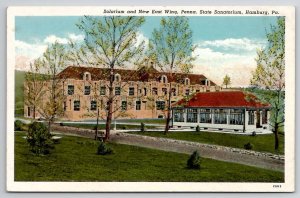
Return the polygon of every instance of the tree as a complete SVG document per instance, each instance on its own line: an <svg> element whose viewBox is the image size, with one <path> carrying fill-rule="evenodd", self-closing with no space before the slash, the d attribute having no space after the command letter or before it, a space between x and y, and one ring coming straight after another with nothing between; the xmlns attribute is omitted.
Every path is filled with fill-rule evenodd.
<svg viewBox="0 0 300 198"><path fill-rule="evenodd" d="M160 71L164 72L168 74L168 78L169 86L167 97L167 112L165 130L164 134L168 133L171 116L172 81L176 78L176 73L180 72L185 73L189 73L192 67L192 61L196 59L192 55L195 48L192 42L192 32L189 26L188 18L184 17L172 17L164 18L161 19L160 28L154 30L152 34L152 38L149 43L150 55L148 56L156 61L156 63L160 69Z"/></svg>
<svg viewBox="0 0 300 198"><path fill-rule="evenodd" d="M266 34L268 44L266 48L258 50L256 60L257 64L257 68L253 73L251 84L255 87L253 90L258 97L262 100L271 104L271 113L270 122L275 138L275 150L278 150L279 146L279 141L278 132L279 128L284 126L284 109L285 87L285 17L278 17L276 26L271 26L271 31Z"/></svg>
<svg viewBox="0 0 300 198"><path fill-rule="evenodd" d="M224 78L223 79L223 85L225 85L227 89L228 84L229 86L231 83L231 78L226 74Z"/></svg>
<svg viewBox="0 0 300 198"><path fill-rule="evenodd" d="M33 119L36 119L36 112L37 110L41 105L43 101L43 96L45 92L43 88L45 84L43 80L44 80L44 77L42 73L41 75L41 71L43 67L43 63L41 59L37 59L32 63L34 64L30 63L30 71L25 73L24 94L24 101L27 106L31 108L32 108L33 114Z"/></svg>
<svg viewBox="0 0 300 198"><path fill-rule="evenodd" d="M128 67L129 64L135 61L135 58L138 58L143 50L145 42L137 43L137 36L139 27L144 23L145 19L144 17L128 16L125 17L117 16L97 17L85 16L76 26L85 33L85 49L87 49L86 55L91 57L90 61L94 61L94 65L108 67L107 74L103 74L103 79L109 79L109 83L107 86L109 91L107 105L106 131L104 141L108 140L110 136L110 130L113 112L113 104L115 97L115 95L113 91L115 86L115 70L117 66L122 67Z"/></svg>
<svg viewBox="0 0 300 198"><path fill-rule="evenodd" d="M55 42L55 43L48 47L41 58L42 63L43 67L44 79L45 84L44 89L45 92L44 97L48 97L47 98L46 102L42 103L39 109L39 113L47 120L48 124L48 131L50 134L51 125L56 117L63 115L64 111L63 107L65 98L64 91L64 79L59 77L59 73L66 65L68 58L64 45Z"/></svg>

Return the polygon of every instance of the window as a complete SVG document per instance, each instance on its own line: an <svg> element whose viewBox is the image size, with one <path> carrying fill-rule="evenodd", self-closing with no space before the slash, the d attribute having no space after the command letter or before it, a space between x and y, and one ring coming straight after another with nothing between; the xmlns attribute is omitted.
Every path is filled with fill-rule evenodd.
<svg viewBox="0 0 300 198"><path fill-rule="evenodd" d="M167 78L164 74L161 78L161 82L163 83L167 83Z"/></svg>
<svg viewBox="0 0 300 198"><path fill-rule="evenodd" d="M190 90L188 89L187 88L185 94L186 96L190 95Z"/></svg>
<svg viewBox="0 0 300 198"><path fill-rule="evenodd" d="M190 83L190 79L189 78L185 78L184 83L185 85L189 85Z"/></svg>
<svg viewBox="0 0 300 198"><path fill-rule="evenodd" d="M173 96L176 96L176 89L174 88L172 88L172 92Z"/></svg>
<svg viewBox="0 0 300 198"><path fill-rule="evenodd" d="M136 101L136 110L141 110L141 101Z"/></svg>
<svg viewBox="0 0 300 198"><path fill-rule="evenodd" d="M118 74L115 75L115 80L116 82L120 82L121 80L121 76Z"/></svg>
<svg viewBox="0 0 300 198"><path fill-rule="evenodd" d="M215 110L214 111L214 123L217 124L227 124L227 110L221 109L217 109Z"/></svg>
<svg viewBox="0 0 300 198"><path fill-rule="evenodd" d="M231 109L230 112L230 124L235 125L243 125L244 123L243 110L239 109Z"/></svg>
<svg viewBox="0 0 300 198"><path fill-rule="evenodd" d="M159 110L164 110L165 108L165 101L156 101L156 109Z"/></svg>
<svg viewBox="0 0 300 198"><path fill-rule="evenodd" d="M89 72L85 72L83 76L83 80L89 81L90 79L91 81L91 77Z"/></svg>
<svg viewBox="0 0 300 198"><path fill-rule="evenodd" d="M167 88L162 88L162 93L165 95L167 95Z"/></svg>
<svg viewBox="0 0 300 198"><path fill-rule="evenodd" d="M134 87L130 87L129 90L129 96L133 96L134 94Z"/></svg>
<svg viewBox="0 0 300 198"><path fill-rule="evenodd" d="M84 89L84 95L90 95L90 86L85 86Z"/></svg>
<svg viewBox="0 0 300 198"><path fill-rule="evenodd" d="M80 111L80 101L76 101L78 100L74 101L74 111Z"/></svg>
<svg viewBox="0 0 300 198"><path fill-rule="evenodd" d="M175 109L174 112L174 122L184 122L184 110L182 109Z"/></svg>
<svg viewBox="0 0 300 198"><path fill-rule="evenodd" d="M74 93L74 85L68 85L68 95L73 95Z"/></svg>
<svg viewBox="0 0 300 198"><path fill-rule="evenodd" d="M152 88L152 95L157 95L158 93L158 92L157 88Z"/></svg>
<svg viewBox="0 0 300 198"><path fill-rule="evenodd" d="M147 94L147 90L148 89L144 88L144 96L148 95Z"/></svg>
<svg viewBox="0 0 300 198"><path fill-rule="evenodd" d="M200 123L211 123L212 121L211 110L209 109L200 109Z"/></svg>
<svg viewBox="0 0 300 198"><path fill-rule="evenodd" d="M97 102L95 101L91 101L91 105L90 110L92 110L92 111L97 109Z"/></svg>
<svg viewBox="0 0 300 198"><path fill-rule="evenodd" d="M64 111L66 111L67 107L66 101L64 101L63 106Z"/></svg>
<svg viewBox="0 0 300 198"><path fill-rule="evenodd" d="M187 109L187 122L196 123L197 123L197 109Z"/></svg>
<svg viewBox="0 0 300 198"><path fill-rule="evenodd" d="M196 92L197 93L201 91L197 89Z"/></svg>
<svg viewBox="0 0 300 198"><path fill-rule="evenodd" d="M121 106L121 110L123 110L123 111L127 110L127 101L122 101Z"/></svg>
<svg viewBox="0 0 300 198"><path fill-rule="evenodd" d="M106 88L107 87L104 86L100 87L100 95L106 95Z"/></svg>
<svg viewBox="0 0 300 198"><path fill-rule="evenodd" d="M31 114L31 108L29 106L27 109L27 116L30 117L31 116L30 112Z"/></svg>
<svg viewBox="0 0 300 198"><path fill-rule="evenodd" d="M120 95L121 92L121 88L119 87L115 87L115 95Z"/></svg>
<svg viewBox="0 0 300 198"><path fill-rule="evenodd" d="M249 111L248 114L248 118L249 116L248 121L248 125L254 125L254 111Z"/></svg>
<svg viewBox="0 0 300 198"><path fill-rule="evenodd" d="M262 113L262 124L267 124L268 122L268 116L267 118L268 114L268 111L267 110L263 110Z"/></svg>

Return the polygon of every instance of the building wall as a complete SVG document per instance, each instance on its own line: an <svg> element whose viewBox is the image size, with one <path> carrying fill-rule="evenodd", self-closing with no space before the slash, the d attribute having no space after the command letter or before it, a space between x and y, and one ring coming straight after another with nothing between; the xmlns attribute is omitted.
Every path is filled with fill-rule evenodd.
<svg viewBox="0 0 300 198"><path fill-rule="evenodd" d="M124 82L122 80L122 76L120 76L120 81L114 83L114 87L121 87L121 91L120 95L114 98L113 108L114 110L113 119L136 118L142 119L143 118L154 118L165 117L166 113L165 110L158 110L157 108L156 101L164 101L167 107L167 95L163 92L163 88L168 93L170 87L170 83L161 81L139 82L134 81ZM58 116L59 118L67 120L78 120L95 119L97 114L97 109L91 110L91 101L96 101L96 102L100 109L99 114L102 119L106 118L105 113L105 107L108 100L108 81L91 81L89 74L84 74L82 80L70 79L65 79L59 83L60 89L63 94L63 101L62 105L64 110L63 115ZM172 103L184 97L189 89L189 94L197 92L218 91L222 88L218 86L210 86L209 80L206 85L202 85L198 84L194 85L175 83L171 83L171 87L176 89L175 95L171 99ZM80 107L78 111L74 111L74 101L80 101ZM24 116L28 118L28 106L24 104ZM123 101L127 101L127 110L122 110L121 106ZM68 86L74 86L74 93L72 94L68 93ZM140 110L136 110L136 100L141 102ZM90 94L85 94L85 86L90 86ZM105 95L100 95L101 87L106 87ZM49 94L45 94L43 99L46 103L49 99ZM129 88L134 88L133 95L129 95ZM36 113L36 117L44 117L40 114ZM157 88L157 95L153 90L153 88ZM49 82L47 86L51 86ZM147 93L145 95L145 88Z"/></svg>

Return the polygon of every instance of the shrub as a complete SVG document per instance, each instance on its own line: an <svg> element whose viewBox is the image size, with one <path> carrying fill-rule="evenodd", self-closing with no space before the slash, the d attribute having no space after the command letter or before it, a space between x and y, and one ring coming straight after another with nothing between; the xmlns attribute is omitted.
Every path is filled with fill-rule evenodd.
<svg viewBox="0 0 300 198"><path fill-rule="evenodd" d="M200 126L198 124L196 127L196 132L200 132Z"/></svg>
<svg viewBox="0 0 300 198"><path fill-rule="evenodd" d="M29 125L27 137L27 142L29 143L30 149L32 152L39 155L40 154L48 154L50 153L50 149L54 148L53 146L53 142L51 139L51 134L48 133L48 129L43 123L39 122L33 122L33 123Z"/></svg>
<svg viewBox="0 0 300 198"><path fill-rule="evenodd" d="M17 131L21 131L23 126L23 122L19 120L16 120L14 123L14 130Z"/></svg>
<svg viewBox="0 0 300 198"><path fill-rule="evenodd" d="M60 122L59 126L60 124L60 126L64 126L64 123Z"/></svg>
<svg viewBox="0 0 300 198"><path fill-rule="evenodd" d="M187 167L190 169L200 169L200 157L198 151L194 151L193 153L189 158L187 162Z"/></svg>
<svg viewBox="0 0 300 198"><path fill-rule="evenodd" d="M256 136L256 132L254 130L251 134L251 136Z"/></svg>
<svg viewBox="0 0 300 198"><path fill-rule="evenodd" d="M113 152L113 150L107 146L104 142L100 142L100 143L97 149L97 154L100 155L105 155L112 154Z"/></svg>
<svg viewBox="0 0 300 198"><path fill-rule="evenodd" d="M244 145L244 149L249 150L250 150L254 147L253 146L250 142Z"/></svg>
<svg viewBox="0 0 300 198"><path fill-rule="evenodd" d="M128 128L125 126L123 126L122 129L125 130Z"/></svg>
<svg viewBox="0 0 300 198"><path fill-rule="evenodd" d="M145 132L145 125L142 121L141 126L141 132Z"/></svg>

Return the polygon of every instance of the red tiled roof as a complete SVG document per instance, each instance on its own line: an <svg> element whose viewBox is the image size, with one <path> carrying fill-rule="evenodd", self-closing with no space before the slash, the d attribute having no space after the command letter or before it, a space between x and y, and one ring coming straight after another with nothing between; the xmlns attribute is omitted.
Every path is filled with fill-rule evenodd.
<svg viewBox="0 0 300 198"><path fill-rule="evenodd" d="M186 78L190 78L190 85L198 84L202 84L201 80L205 80L207 78L203 75L193 74L173 73L173 80L168 73L160 72L155 69L150 67L151 68L142 68L138 70L115 69L115 74L121 74L121 81L141 81L145 82L154 80L159 81L162 75L166 75L169 81L176 82L180 82ZM85 67L73 66L69 66L58 74L58 77L66 79L66 78L77 79L83 79L83 74L88 71L91 75L91 79L95 81L102 80L109 80L109 68ZM211 87L216 85L214 82L210 81Z"/></svg>
<svg viewBox="0 0 300 198"><path fill-rule="evenodd" d="M191 99L187 101L183 99L174 104L173 107L177 107L181 106L186 107L217 107L222 108L220 107L227 108L241 107L248 108L268 108L271 106L268 104L264 104L259 101L258 100L253 94L245 93L241 91L223 91L221 92L208 92L198 93L194 95Z"/></svg>

